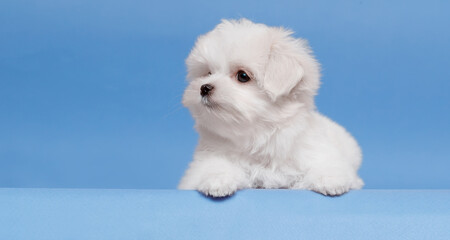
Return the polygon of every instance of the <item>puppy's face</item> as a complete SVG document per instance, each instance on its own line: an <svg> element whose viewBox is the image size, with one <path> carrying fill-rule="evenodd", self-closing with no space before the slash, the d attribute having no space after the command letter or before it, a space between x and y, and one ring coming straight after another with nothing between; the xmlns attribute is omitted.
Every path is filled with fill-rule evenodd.
<svg viewBox="0 0 450 240"><path fill-rule="evenodd" d="M188 75L189 85L184 92L183 104L189 108L199 127L205 128L223 135L235 135L257 124L280 122L297 112L299 107L313 108L313 97L319 85L319 68L317 63L311 55L305 41L292 38L289 31L279 28L273 28L260 24L255 24L245 19L238 21L224 21L213 30L205 35L200 37L186 61L188 69Z"/></svg>

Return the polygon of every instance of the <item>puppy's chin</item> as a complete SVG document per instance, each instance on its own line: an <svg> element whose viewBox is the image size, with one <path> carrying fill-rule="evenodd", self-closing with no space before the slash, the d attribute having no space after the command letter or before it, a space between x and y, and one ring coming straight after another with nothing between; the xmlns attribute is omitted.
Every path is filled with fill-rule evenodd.
<svg viewBox="0 0 450 240"><path fill-rule="evenodd" d="M224 138L231 139L243 134L244 126L247 126L251 123L246 119L235 109L234 109L227 104L216 101L214 96L212 97L195 97L195 100L188 101L188 100L182 101L190 111L196 123L196 128L200 133L204 133L205 131Z"/></svg>
<svg viewBox="0 0 450 240"><path fill-rule="evenodd" d="M205 97L201 97L201 105L202 105L208 109L212 110L218 106L218 104L214 101L213 101L211 97L207 96L203 96Z"/></svg>

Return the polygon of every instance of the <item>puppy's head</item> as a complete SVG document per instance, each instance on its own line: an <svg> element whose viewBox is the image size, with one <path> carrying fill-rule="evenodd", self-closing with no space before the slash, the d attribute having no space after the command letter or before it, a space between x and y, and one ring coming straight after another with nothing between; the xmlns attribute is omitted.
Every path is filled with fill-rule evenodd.
<svg viewBox="0 0 450 240"><path fill-rule="evenodd" d="M246 19L229 21L225 20L209 33L199 37L187 60L189 86L185 90L183 104L189 108L198 126L224 135L237 134L253 126L268 123L281 123L299 111L306 111L314 108L314 96L319 86L319 65L312 55L306 40L292 38L291 31L281 28L268 27L262 24L256 24Z"/></svg>

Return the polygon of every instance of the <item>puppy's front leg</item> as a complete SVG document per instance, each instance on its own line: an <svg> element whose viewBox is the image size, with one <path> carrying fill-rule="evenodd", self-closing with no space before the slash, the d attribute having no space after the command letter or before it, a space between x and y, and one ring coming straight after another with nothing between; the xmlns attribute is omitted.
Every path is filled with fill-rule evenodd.
<svg viewBox="0 0 450 240"><path fill-rule="evenodd" d="M221 154L204 151L195 153L194 160L190 165L178 187L179 189L192 190L197 190L208 196L217 197L222 197L231 195L236 191L240 189L247 188L250 186L249 179L242 168L240 168L238 164L234 163Z"/></svg>
<svg viewBox="0 0 450 240"><path fill-rule="evenodd" d="M359 189L363 186L363 182L357 175L355 170L353 170L349 167L341 167L338 166L334 167L315 167L309 170L305 176L301 187L320 193L324 195L335 196L343 194L347 192L352 189Z"/></svg>

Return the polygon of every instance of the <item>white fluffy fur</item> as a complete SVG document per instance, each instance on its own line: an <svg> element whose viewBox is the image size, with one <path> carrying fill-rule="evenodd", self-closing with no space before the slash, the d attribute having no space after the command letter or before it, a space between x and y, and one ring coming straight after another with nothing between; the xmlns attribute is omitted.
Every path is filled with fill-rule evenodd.
<svg viewBox="0 0 450 240"><path fill-rule="evenodd" d="M344 128L317 112L314 103L314 97L319 87L320 67L305 40L293 38L289 30L254 23L245 19L240 20L224 20L214 30L200 37L186 61L188 69L189 85L184 93L183 104L188 107L196 121L196 128L200 136L199 142L194 158L179 185L179 189L194 189L212 197L220 197L233 194L236 190L248 188L273 188L308 189L327 195L340 195L352 189L360 189L364 184L357 174L362 156L358 144ZM201 98L200 87L207 83L215 87L209 98ZM236 72L244 69L251 77L251 81L244 83L237 81Z"/></svg>

